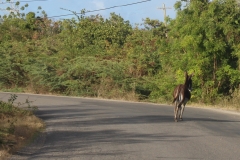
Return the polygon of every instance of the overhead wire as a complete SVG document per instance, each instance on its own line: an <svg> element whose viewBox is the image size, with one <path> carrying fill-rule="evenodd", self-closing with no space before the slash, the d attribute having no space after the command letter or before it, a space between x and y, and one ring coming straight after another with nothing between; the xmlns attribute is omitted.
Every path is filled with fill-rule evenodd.
<svg viewBox="0 0 240 160"><path fill-rule="evenodd" d="M150 0L143 0L145 1L141 1L133 3L132 3L121 5L114 6L101 9L98 9L89 11L85 11L84 13L88 13L100 11L107 10L115 8L124 7L132 5L134 5L147 2L152 1ZM59 15L47 17L49 18L53 18L67 16L79 14L83 14L81 13L77 13L73 14L69 14Z"/></svg>
<svg viewBox="0 0 240 160"><path fill-rule="evenodd" d="M147 2L152 1L150 0L145 0L137 2L127 4L119 5L114 6L100 9L93 10L83 12L85 13L88 13L100 11L107 10L115 8L124 7L132 5L134 5ZM82 14L83 13L73 13L71 14L58 15L54 16L47 16L47 18L53 18L67 16ZM29 0L27 1L17 1L20 2L33 2L37 1L35 2L40 1L49 1L47 0ZM0 1L0 4L11 3L17 3L15 2L3 2L1 3ZM69 9L68 11L70 11Z"/></svg>
<svg viewBox="0 0 240 160"><path fill-rule="evenodd" d="M14 3L21 2L19 3L24 2L32 2L45 1L49 1L47 0L30 0L26 1L22 1L10 2L12 1L4 2L0 2L0 4L5 4Z"/></svg>

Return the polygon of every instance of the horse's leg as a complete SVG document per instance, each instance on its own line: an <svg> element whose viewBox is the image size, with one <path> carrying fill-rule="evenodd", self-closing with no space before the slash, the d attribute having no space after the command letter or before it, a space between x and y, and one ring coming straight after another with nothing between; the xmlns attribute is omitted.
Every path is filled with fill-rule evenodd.
<svg viewBox="0 0 240 160"><path fill-rule="evenodd" d="M186 103L187 103L188 99L185 99L182 106L179 118L180 120L184 120L182 118L185 107Z"/></svg>
<svg viewBox="0 0 240 160"><path fill-rule="evenodd" d="M178 120L177 121L178 109L178 103L179 102L175 101L174 114L174 121L177 122Z"/></svg>
<svg viewBox="0 0 240 160"><path fill-rule="evenodd" d="M179 120L180 111L180 107L182 106L179 107L178 105L178 113L177 117Z"/></svg>
<svg viewBox="0 0 240 160"><path fill-rule="evenodd" d="M183 119L182 118L184 110L186 103L185 103L183 104L182 104L180 113L179 118L182 122Z"/></svg>
<svg viewBox="0 0 240 160"><path fill-rule="evenodd" d="M183 106L182 104L181 106L179 106L178 110L179 108L179 112L178 119L181 120L181 113Z"/></svg>
<svg viewBox="0 0 240 160"><path fill-rule="evenodd" d="M177 117L178 117L180 121L182 119L180 119L182 107L182 103L181 102L179 103L177 109L178 107L178 113Z"/></svg>

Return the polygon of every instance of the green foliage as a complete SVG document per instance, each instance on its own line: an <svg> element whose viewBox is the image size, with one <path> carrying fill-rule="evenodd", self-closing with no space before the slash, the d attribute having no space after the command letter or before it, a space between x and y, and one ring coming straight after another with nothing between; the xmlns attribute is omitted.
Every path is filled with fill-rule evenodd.
<svg viewBox="0 0 240 160"><path fill-rule="evenodd" d="M8 100L8 102L0 101L0 116L13 115L16 113L19 113L23 115L28 114L32 114L32 110L33 111L37 110L37 107L30 104L33 102L28 100L30 99L26 99L26 101L22 103L20 103L14 104L14 103L17 99L18 96L15 94L11 94ZM28 108L26 109L24 109L24 106ZM22 108L19 107L21 106Z"/></svg>
<svg viewBox="0 0 240 160"><path fill-rule="evenodd" d="M0 107L1 105L0 109L0 113L7 113L12 112L14 108L13 104L9 103L6 103L2 101L0 101Z"/></svg>
<svg viewBox="0 0 240 160"><path fill-rule="evenodd" d="M125 98L130 95L135 99L166 102L171 101L173 88L178 84L184 83L184 72L193 73L193 85L192 100L200 102L213 103L223 96L231 96L234 91L239 89L240 79L239 64L240 52L240 10L235 0L192 0L185 5L186 1L179 1L174 5L177 12L176 19L169 19L169 25L165 26L163 22L146 18L143 22L143 28L133 27L119 15L111 13L109 18L105 19L100 15L85 16L85 10L81 11L81 15L75 18L56 21L48 19L45 12L13 13L1 16L0 27L0 87L5 88L14 88L21 87L37 93L56 93L70 95L90 96L112 98Z"/></svg>
<svg viewBox="0 0 240 160"><path fill-rule="evenodd" d="M238 62L239 57L234 54L235 50L232 46L239 44L239 35L240 31L238 25L240 18L240 12L236 5L235 0L223 1L215 0L211 2L207 1L196 0L190 2L189 6L182 10L178 10L178 16L172 23L170 36L171 36L174 43L173 52L178 58L178 63L173 64L176 69L180 68L184 70L193 69L196 74L197 78L195 82L197 90L196 93L200 93L196 96L202 97L204 102L214 102L217 96L223 94L228 95L230 89L234 89L237 88L240 81L235 77L239 77ZM201 92L197 91L201 89Z"/></svg>

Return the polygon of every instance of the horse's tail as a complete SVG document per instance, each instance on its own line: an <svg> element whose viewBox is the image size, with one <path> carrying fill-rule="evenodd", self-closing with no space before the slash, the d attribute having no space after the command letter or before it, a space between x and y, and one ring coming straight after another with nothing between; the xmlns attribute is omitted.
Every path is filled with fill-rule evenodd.
<svg viewBox="0 0 240 160"><path fill-rule="evenodd" d="M172 102L172 103L176 103L175 102L177 98L178 97L175 97Z"/></svg>
<svg viewBox="0 0 240 160"><path fill-rule="evenodd" d="M173 95L174 98L172 102L173 104L178 98L181 86L181 84L177 86L176 86L174 90Z"/></svg>

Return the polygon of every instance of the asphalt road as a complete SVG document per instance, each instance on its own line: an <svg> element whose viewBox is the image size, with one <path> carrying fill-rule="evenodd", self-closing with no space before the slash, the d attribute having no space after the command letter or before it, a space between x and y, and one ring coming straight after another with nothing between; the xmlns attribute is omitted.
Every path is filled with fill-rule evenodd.
<svg viewBox="0 0 240 160"><path fill-rule="evenodd" d="M176 160L190 160L194 159L221 160L236 160L240 159L240 113L235 113L212 109L203 109L186 107L183 117L184 121L180 122L174 122L173 115L173 106L168 106L143 103L137 103L81 98L75 98L51 96L37 95L18 94L17 101L24 102L27 98L40 108L36 114L46 122L46 131L42 134L30 145L15 155L10 158L14 160L19 159L56 160L60 159L73 160L114 160L153 160L157 159ZM9 97L9 93L0 93L0 100L7 100Z"/></svg>

